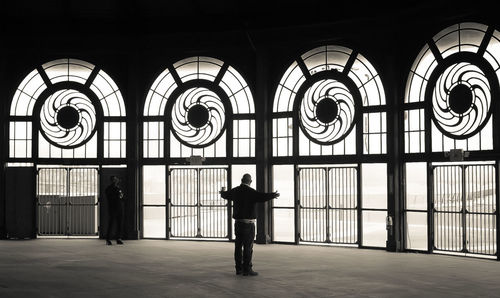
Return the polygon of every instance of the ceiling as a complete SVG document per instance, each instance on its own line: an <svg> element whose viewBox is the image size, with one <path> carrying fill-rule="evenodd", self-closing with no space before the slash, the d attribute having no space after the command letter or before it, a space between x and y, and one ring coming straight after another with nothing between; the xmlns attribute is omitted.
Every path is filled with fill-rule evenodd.
<svg viewBox="0 0 500 298"><path fill-rule="evenodd" d="M197 31L257 30L349 22L368 22L374 20L391 24L403 22L427 22L433 19L461 16L473 16L490 14L491 9L490 5L482 5L480 0L462 6L459 1L401 1L397 3L380 1L320 1L316 0L294 1L273 1L221 0L217 1L189 0L134 0L130 1L110 0L47 0L43 1L11 0L0 3L0 23L2 32L20 32L24 31L41 32L107 29L119 33L143 32L158 33L169 33Z"/></svg>

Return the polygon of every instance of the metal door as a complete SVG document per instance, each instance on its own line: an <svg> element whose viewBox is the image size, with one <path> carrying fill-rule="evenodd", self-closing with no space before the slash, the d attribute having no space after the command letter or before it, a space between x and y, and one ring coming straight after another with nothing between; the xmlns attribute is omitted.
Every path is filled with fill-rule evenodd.
<svg viewBox="0 0 500 298"><path fill-rule="evenodd" d="M299 201L300 241L311 242L319 242L345 244L354 244L358 243L358 212L357 167L312 167L310 168L299 168Z"/></svg>
<svg viewBox="0 0 500 298"><path fill-rule="evenodd" d="M433 194L432 198L433 228L434 235L433 240L433 249L443 251L489 255L496 255L496 223L497 219L496 212L496 171L494 165L483 164L485 165L450 165L433 167Z"/></svg>
<svg viewBox="0 0 500 298"><path fill-rule="evenodd" d="M40 168L37 173L37 227L38 235L43 236L95 236L98 232L98 170L95 168Z"/></svg>
<svg viewBox="0 0 500 298"><path fill-rule="evenodd" d="M227 187L227 168L174 168L169 171L169 211L170 237L193 238L230 238L230 233L231 215L230 206L227 201L221 198L219 192L222 187Z"/></svg>

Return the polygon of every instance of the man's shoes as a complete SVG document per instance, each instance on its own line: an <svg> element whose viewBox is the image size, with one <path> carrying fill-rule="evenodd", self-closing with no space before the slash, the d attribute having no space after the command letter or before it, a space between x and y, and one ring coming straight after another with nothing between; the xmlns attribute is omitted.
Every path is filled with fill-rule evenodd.
<svg viewBox="0 0 500 298"><path fill-rule="evenodd" d="M106 245L112 245L112 242L110 240L106 240Z"/></svg>
<svg viewBox="0 0 500 298"><path fill-rule="evenodd" d="M248 271L243 272L243 276L257 276L258 274L259 273L252 270L250 270Z"/></svg>
<svg viewBox="0 0 500 298"><path fill-rule="evenodd" d="M121 239L117 239L117 241L116 241L118 245L120 245L124 244Z"/></svg>
<svg viewBox="0 0 500 298"><path fill-rule="evenodd" d="M242 273L242 271L240 270L236 270L236 275L241 275Z"/></svg>

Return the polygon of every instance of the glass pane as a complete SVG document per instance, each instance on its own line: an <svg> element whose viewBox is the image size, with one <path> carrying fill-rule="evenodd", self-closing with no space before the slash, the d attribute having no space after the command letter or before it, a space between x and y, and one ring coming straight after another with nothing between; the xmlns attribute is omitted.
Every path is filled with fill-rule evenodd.
<svg viewBox="0 0 500 298"><path fill-rule="evenodd" d="M147 238L166 238L166 218L165 207L143 207L144 221L144 227L143 236Z"/></svg>
<svg viewBox="0 0 500 298"><path fill-rule="evenodd" d="M372 208L387 209L387 164L362 164L362 208Z"/></svg>
<svg viewBox="0 0 500 298"><path fill-rule="evenodd" d="M96 158L97 156L97 143L98 133L95 133L94 137L85 145L86 155L87 158Z"/></svg>
<svg viewBox="0 0 500 298"><path fill-rule="evenodd" d="M69 79L68 74L69 76L68 69L68 63L69 63L68 59L60 59L58 60L52 61L42 65L46 73L47 77L51 80L52 84L54 84L63 81L68 81Z"/></svg>
<svg viewBox="0 0 500 298"><path fill-rule="evenodd" d="M165 184L166 186L165 171L165 166L161 165L162 166L143 166L143 204L161 205L165 205L166 203Z"/></svg>
<svg viewBox="0 0 500 298"><path fill-rule="evenodd" d="M407 249L426 250L428 245L427 238L427 213L421 212L406 212L406 247Z"/></svg>
<svg viewBox="0 0 500 298"><path fill-rule="evenodd" d="M197 207L171 207L170 211L171 211L170 217L171 233L171 237L196 237L197 233L198 211Z"/></svg>
<svg viewBox="0 0 500 298"><path fill-rule="evenodd" d="M419 163L406 163L406 209L421 210L427 210L427 166L425 162L421 162Z"/></svg>
<svg viewBox="0 0 500 298"><path fill-rule="evenodd" d="M273 241L295 242L294 210L295 209L273 209Z"/></svg>
<svg viewBox="0 0 500 298"><path fill-rule="evenodd" d="M290 98L280 98L280 102L282 100L284 100L288 101L287 104L288 111L290 111L293 109L294 99L295 94L297 93L299 89L305 81L306 79L300 67L297 65L291 72L288 76L284 76L282 80L283 81L282 85L289 90L293 92L291 93L290 94ZM291 65L296 65L295 62Z"/></svg>
<svg viewBox="0 0 500 298"><path fill-rule="evenodd" d="M274 206L287 207L294 207L294 165L274 165L273 168L273 191L276 190L280 193L280 197L274 200L273 201Z"/></svg>
<svg viewBox="0 0 500 298"><path fill-rule="evenodd" d="M341 243L356 244L358 240L358 234L357 236L358 229L357 210L351 210L330 210L330 218L329 216L330 225L331 241L334 243Z"/></svg>
<svg viewBox="0 0 500 298"><path fill-rule="evenodd" d="M468 214L466 218L466 243L468 251L475 253L494 255L497 251L496 246L496 216L489 214Z"/></svg>
<svg viewBox="0 0 500 298"><path fill-rule="evenodd" d="M30 122L11 122L11 125L13 125L15 129L14 128L15 134L10 136L12 137L15 139L26 139L27 137L27 124Z"/></svg>
<svg viewBox="0 0 500 298"><path fill-rule="evenodd" d="M10 114L15 115L23 116L32 115L34 103L39 94L47 88L43 81L41 76L37 70L33 70L30 74L27 75L18 87L13 98L11 105Z"/></svg>
<svg viewBox="0 0 500 298"><path fill-rule="evenodd" d="M386 247L387 234L386 227L386 217L387 213L384 211L363 211L363 216L362 225L363 236L362 245L365 246L382 247Z"/></svg>
<svg viewBox="0 0 500 298"><path fill-rule="evenodd" d="M466 209L468 212L485 213L495 214L496 208L496 198L495 165L472 165L466 167L464 175L465 177L465 183Z"/></svg>
<svg viewBox="0 0 500 298"><path fill-rule="evenodd" d="M236 156L243 157L249 157L250 155L250 140L248 139L240 139L238 143L239 146L237 147L238 149L235 153L234 155Z"/></svg>
<svg viewBox="0 0 500 298"><path fill-rule="evenodd" d="M107 156L105 155L106 157L117 158L121 157L121 146L120 141L110 141L109 140L109 144L107 144L108 142L106 140L104 143L105 146L109 145L109 152L108 151L109 155Z"/></svg>
<svg viewBox="0 0 500 298"><path fill-rule="evenodd" d="M216 149L215 151L216 157L226 157L226 132L224 132L218 141L215 143Z"/></svg>
<svg viewBox="0 0 500 298"><path fill-rule="evenodd" d="M28 150L26 141L22 140L15 140L14 143L15 147L13 148L14 152L14 157L23 158L27 157L27 152L28 154L27 148Z"/></svg>
<svg viewBox="0 0 500 298"><path fill-rule="evenodd" d="M121 137L121 124L123 123L117 122L110 122L109 125L109 138L113 140L119 140Z"/></svg>
<svg viewBox="0 0 500 298"><path fill-rule="evenodd" d="M145 145L147 150L145 152L145 157L155 158L156 157L160 157L159 153L159 141L148 141Z"/></svg>
<svg viewBox="0 0 500 298"><path fill-rule="evenodd" d="M357 185L357 168L351 167L335 167L329 169L328 173L329 177L328 189L329 197L329 206L333 208L348 208L350 209L357 208L357 200L358 196Z"/></svg>

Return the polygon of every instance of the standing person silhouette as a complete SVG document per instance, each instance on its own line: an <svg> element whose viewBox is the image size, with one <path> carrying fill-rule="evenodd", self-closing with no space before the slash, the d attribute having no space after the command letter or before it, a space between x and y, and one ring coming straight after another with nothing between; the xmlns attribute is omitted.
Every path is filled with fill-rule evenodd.
<svg viewBox="0 0 500 298"><path fill-rule="evenodd" d="M241 180L241 185L225 192L224 189L220 191L221 197L227 200L233 201L233 217L235 220L235 236L236 234L234 257L235 261L236 275L242 274L245 276L255 276L259 274L253 270L252 265L253 242L255 237L256 205L257 202L264 202L279 197L279 192L269 193L259 192L250 187L252 179L250 174L244 174Z"/></svg>
<svg viewBox="0 0 500 298"><path fill-rule="evenodd" d="M117 244L123 244L121 238L123 234L124 205L124 201L125 201L123 192L119 185L120 179L116 176L111 176L110 180L111 184L105 190L107 199L108 207L108 211L109 217L106 238L106 245L112 245L111 238L114 225L117 226L116 241Z"/></svg>

